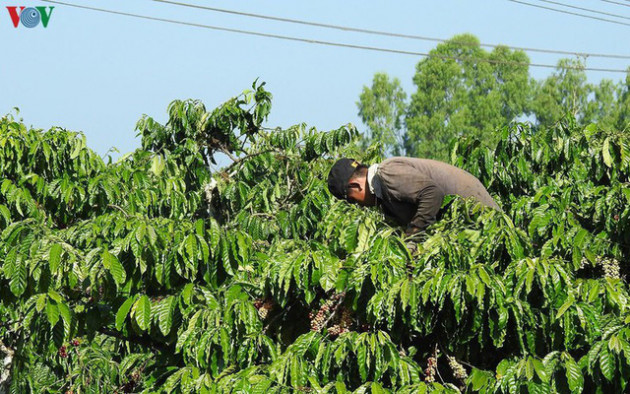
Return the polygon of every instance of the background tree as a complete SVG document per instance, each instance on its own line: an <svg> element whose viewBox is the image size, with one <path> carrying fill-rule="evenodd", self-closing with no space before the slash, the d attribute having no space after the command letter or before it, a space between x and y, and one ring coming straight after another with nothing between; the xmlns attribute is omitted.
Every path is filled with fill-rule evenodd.
<svg viewBox="0 0 630 394"><path fill-rule="evenodd" d="M418 90L412 95L406 118L407 133L405 147L409 155L445 160L448 155L448 143L453 137L464 136L473 136L486 143L496 140L495 129L509 123L522 114L528 112L528 101L531 84L528 72L529 59L523 51L512 51L505 47L497 47L490 53L480 47L478 39L470 34L456 36L432 50L429 57L418 63L413 81Z"/></svg>
<svg viewBox="0 0 630 394"><path fill-rule="evenodd" d="M608 79L601 80L599 84L588 83L586 74L584 70L584 61L580 59L561 59L555 72L543 81L537 82L533 94L533 102L532 106L538 127L544 128L552 125L565 116L575 119L579 124L586 125L590 123L597 123L599 127L611 129L624 129L630 118L627 117L628 109L628 77L623 81L616 83Z"/></svg>
<svg viewBox="0 0 630 394"><path fill-rule="evenodd" d="M560 59L557 70L544 80L536 83L533 95L532 109L539 126L544 127L550 126L567 114L575 118L579 121L583 121L588 101L588 96L592 89L587 83L587 78L584 69L584 62L579 59Z"/></svg>
<svg viewBox="0 0 630 394"><path fill-rule="evenodd" d="M627 128L630 121L630 66L628 72L624 81L620 82L618 101L618 108L616 124L616 128L623 130Z"/></svg>
<svg viewBox="0 0 630 394"><path fill-rule="evenodd" d="M374 142L381 142L383 147L382 154L400 155L404 154L403 133L403 119L406 109L406 94L400 85L398 78L391 79L386 73L375 73L371 87L364 86L357 103L360 117L368 129L368 133L362 140L361 144L365 148Z"/></svg>
<svg viewBox="0 0 630 394"><path fill-rule="evenodd" d="M487 146L498 138L497 130L515 120L530 119L537 128L547 128L567 116L574 122L584 125L596 122L601 128L624 130L630 120L630 74L617 83L605 78L598 84L588 84L584 59L559 59L556 70L547 78L537 81L528 76L529 58L521 51L513 51L501 45L489 52L481 48L478 39L470 34L457 36L431 51L432 56L419 62L413 80L417 88L407 107L405 103L406 95L397 79L382 73L375 74L371 87L364 86L358 101L359 114L370 131L361 142L362 149L377 141L382 144L381 154L402 154L448 160L448 142L454 137L473 136Z"/></svg>
<svg viewBox="0 0 630 394"><path fill-rule="evenodd" d="M603 79L599 84L589 84L590 89L588 100L582 118L581 124L596 123L603 128L611 128L615 127L619 118L621 92L622 90L622 83L616 84L611 80L607 79Z"/></svg>

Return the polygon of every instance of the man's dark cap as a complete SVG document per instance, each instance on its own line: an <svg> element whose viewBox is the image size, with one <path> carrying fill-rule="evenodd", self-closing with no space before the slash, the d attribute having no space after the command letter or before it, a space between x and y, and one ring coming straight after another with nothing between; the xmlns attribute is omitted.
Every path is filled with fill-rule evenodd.
<svg viewBox="0 0 630 394"><path fill-rule="evenodd" d="M328 181L328 187L330 192L338 199L347 199L347 188L348 182L355 170L359 167L360 163L351 158L342 158L335 163L329 172Z"/></svg>

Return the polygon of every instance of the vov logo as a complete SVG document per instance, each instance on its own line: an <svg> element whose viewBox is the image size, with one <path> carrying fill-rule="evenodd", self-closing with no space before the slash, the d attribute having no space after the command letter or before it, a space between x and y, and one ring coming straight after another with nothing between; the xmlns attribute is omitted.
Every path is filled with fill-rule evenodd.
<svg viewBox="0 0 630 394"><path fill-rule="evenodd" d="M45 29L48 25L52 12L55 7L45 7L41 6L35 7L26 7L6 6L15 29L20 23L27 28L35 28L41 23ZM45 9L48 8L48 11Z"/></svg>

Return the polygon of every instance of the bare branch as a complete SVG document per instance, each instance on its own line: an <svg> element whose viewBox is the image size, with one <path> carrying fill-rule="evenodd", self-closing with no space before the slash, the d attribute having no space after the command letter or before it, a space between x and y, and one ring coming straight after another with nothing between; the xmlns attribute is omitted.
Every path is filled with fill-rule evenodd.
<svg viewBox="0 0 630 394"><path fill-rule="evenodd" d="M237 165L243 162L244 161L263 154L276 151L275 149L268 149L261 151L257 152L244 156L240 158L234 158L232 163L226 168L226 171L228 171Z"/></svg>
<svg viewBox="0 0 630 394"><path fill-rule="evenodd" d="M108 208L112 208L116 209L120 211L124 214L126 218L129 218L130 216L128 212L121 207L117 205L112 204L108 204L107 206Z"/></svg>
<svg viewBox="0 0 630 394"><path fill-rule="evenodd" d="M249 215L252 217L262 217L270 219L276 219L276 216L275 216L271 214L265 213L256 212Z"/></svg>
<svg viewBox="0 0 630 394"><path fill-rule="evenodd" d="M240 160L237 158L230 152L222 146L219 146L219 150L226 155L234 162L236 162ZM233 162L232 164L234 164Z"/></svg>

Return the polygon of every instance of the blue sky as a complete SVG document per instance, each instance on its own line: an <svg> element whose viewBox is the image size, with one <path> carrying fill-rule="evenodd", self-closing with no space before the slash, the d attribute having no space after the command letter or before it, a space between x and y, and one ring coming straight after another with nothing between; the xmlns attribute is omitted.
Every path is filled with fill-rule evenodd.
<svg viewBox="0 0 630 394"><path fill-rule="evenodd" d="M85 133L90 147L103 154L114 145L124 154L140 146L140 141L135 136L134 125L143 113L162 122L166 121L166 107L172 99L200 98L209 109L248 88L256 78L265 81L274 98L268 125L285 127L303 122L323 130L354 122L363 131L355 103L363 86L370 84L375 72L384 71L400 79L408 95L415 89L411 80L419 57L284 41L145 20L56 5L47 28L14 28L6 6L52 6L42 1L13 0L4 2L0 8L0 33L3 38L0 86L0 115L19 107L24 122L39 128L58 126ZM190 3L240 11L371 29L443 38L462 33L472 33L485 43L597 53L630 54L629 27L530 7L505 0L471 1L460 0L422 1L415 0L393 1L323 0L310 2L291 0L239 0L221 1L183 0ZM431 42L390 38L255 19L163 4L149 0L105 1L67 0L70 3L197 23L306 38L423 52L429 52L436 44ZM573 4L630 17L630 8L595 0L584 0ZM588 58L586 66L624 69L630 65L630 60ZM532 62L554 64L561 56L529 53ZM618 81L625 75L589 71L589 81L596 82L606 77ZM541 79L554 70L530 68L531 76Z"/></svg>

